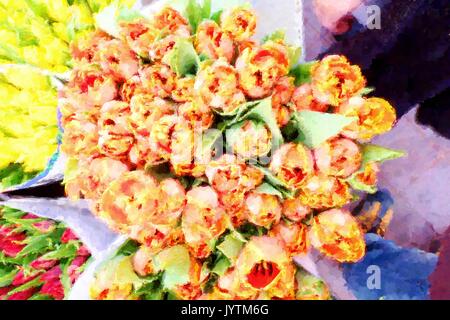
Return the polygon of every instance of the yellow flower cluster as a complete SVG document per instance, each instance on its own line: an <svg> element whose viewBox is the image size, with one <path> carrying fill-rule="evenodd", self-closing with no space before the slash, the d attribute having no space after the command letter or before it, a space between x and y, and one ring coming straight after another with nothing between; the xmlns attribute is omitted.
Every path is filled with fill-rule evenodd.
<svg viewBox="0 0 450 320"><path fill-rule="evenodd" d="M94 28L95 23L94 14L109 4L112 0L95 0L91 1L79 0L70 1L64 0L32 0L26 1L0 0L0 63L13 63L28 64L58 73L62 73L70 70L70 62L71 58L69 48L70 42ZM124 0L120 2L130 4L135 1Z"/></svg>
<svg viewBox="0 0 450 320"><path fill-rule="evenodd" d="M0 171L15 163L21 165L24 173L36 173L43 170L52 154L56 151L57 143L57 117L56 113L57 99L56 89L52 85L49 77L30 67L20 66L8 66L3 69L0 78L0 94L3 98L0 107L0 147L2 151L0 157Z"/></svg>

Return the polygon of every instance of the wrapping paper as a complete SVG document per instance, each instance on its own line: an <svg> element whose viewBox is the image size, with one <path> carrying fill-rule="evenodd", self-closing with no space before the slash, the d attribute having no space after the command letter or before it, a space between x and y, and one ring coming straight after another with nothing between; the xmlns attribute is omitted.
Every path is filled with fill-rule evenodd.
<svg viewBox="0 0 450 320"><path fill-rule="evenodd" d="M66 199L20 198L13 199L6 199L0 204L6 206L35 214L39 216L65 222L67 226L74 231L88 248L92 254L94 258L101 257L104 251L108 250L113 243L120 237L114 233L91 213L87 202L81 201L76 203Z"/></svg>

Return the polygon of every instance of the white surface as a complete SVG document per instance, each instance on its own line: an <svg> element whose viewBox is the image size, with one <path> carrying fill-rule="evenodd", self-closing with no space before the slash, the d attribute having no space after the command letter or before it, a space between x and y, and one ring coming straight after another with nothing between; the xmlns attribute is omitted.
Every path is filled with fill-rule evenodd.
<svg viewBox="0 0 450 320"><path fill-rule="evenodd" d="M435 133L431 128L418 125L415 120L416 110L414 107L409 113L402 117L396 126L391 132L375 139L373 142L387 147L404 150L408 153L408 157L387 162L382 166L379 178L379 187L387 188L394 198L394 216L385 238L395 241L399 246L418 247L426 251L432 239L446 230L450 225L450 140L444 138Z"/></svg>
<svg viewBox="0 0 450 320"><path fill-rule="evenodd" d="M39 216L64 222L68 227L72 229L75 233L87 247L90 251L94 258L102 256L103 252L109 248L119 237L116 233L112 232L105 224L94 216L89 210L87 202L83 201L76 202L76 203L64 198L58 199L32 198L15 198L0 203L0 205L8 206L16 209L35 214Z"/></svg>

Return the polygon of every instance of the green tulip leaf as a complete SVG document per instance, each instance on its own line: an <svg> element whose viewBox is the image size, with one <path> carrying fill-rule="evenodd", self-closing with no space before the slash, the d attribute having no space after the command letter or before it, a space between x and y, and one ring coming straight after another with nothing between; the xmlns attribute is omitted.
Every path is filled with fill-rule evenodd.
<svg viewBox="0 0 450 320"><path fill-rule="evenodd" d="M316 148L329 139L336 136L347 126L357 119L353 117L347 117L337 114L325 113L307 110L305 111L296 112L293 116L299 133L298 141L310 148Z"/></svg>

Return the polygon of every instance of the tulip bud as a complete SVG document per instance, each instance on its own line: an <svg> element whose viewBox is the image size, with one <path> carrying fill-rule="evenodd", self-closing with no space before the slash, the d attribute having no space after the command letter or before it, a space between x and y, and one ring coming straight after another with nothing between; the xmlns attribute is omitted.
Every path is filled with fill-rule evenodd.
<svg viewBox="0 0 450 320"><path fill-rule="evenodd" d="M222 59L218 59L211 66L207 66L198 73L194 86L194 92L199 98L198 103L202 103L210 107L220 113L230 113L237 109L241 104L245 102L245 97L239 88L238 75L233 66L232 66Z"/></svg>
<svg viewBox="0 0 450 320"><path fill-rule="evenodd" d="M341 138L336 138L324 143L314 150L314 154L316 162L316 165L321 172L328 175L346 178L348 177L360 169L362 160L362 155L358 145L349 139Z"/></svg>
<svg viewBox="0 0 450 320"><path fill-rule="evenodd" d="M276 224L280 221L282 209L281 205L277 196L272 195L253 192L247 196L245 201L248 214L248 221L256 225L268 228Z"/></svg>
<svg viewBox="0 0 450 320"><path fill-rule="evenodd" d="M348 211L335 209L321 213L315 218L309 234L312 245L324 254L340 262L357 262L365 255L365 244L363 232L354 217Z"/></svg>
<svg viewBox="0 0 450 320"><path fill-rule="evenodd" d="M316 175L307 179L303 187L301 188L299 196L300 201L306 206L315 209L327 209L335 207L341 207L349 203L352 199L349 186L345 181L335 177L329 177L322 175Z"/></svg>
<svg viewBox="0 0 450 320"><path fill-rule="evenodd" d="M313 65L311 69L312 85L313 96L318 102L336 107L358 93L362 89L366 86L366 81L361 72L360 68L355 65L351 65L344 56L334 55L330 55Z"/></svg>
<svg viewBox="0 0 450 320"><path fill-rule="evenodd" d="M312 175L314 163L311 151L302 145L300 144L289 143L282 146L275 152L269 167L272 172L282 181L287 184L290 188L294 188L296 189L302 186L308 178Z"/></svg>
<svg viewBox="0 0 450 320"><path fill-rule="evenodd" d="M231 127L226 134L228 144L231 148L232 152L238 156L238 158L246 160L249 159L256 159L268 154L272 148L271 133L268 127L264 123L251 120L247 120Z"/></svg>
<svg viewBox="0 0 450 320"><path fill-rule="evenodd" d="M226 11L222 14L221 23L223 31L228 32L235 41L239 42L244 41L250 38L254 35L256 29L257 19L255 12L249 9L242 7L236 7Z"/></svg>
<svg viewBox="0 0 450 320"><path fill-rule="evenodd" d="M234 44L232 39L229 33L223 32L216 22L209 20L205 20L198 25L196 38L195 43L196 50L199 54L203 54L211 59L215 59L224 58L227 62L231 62L234 56L235 50Z"/></svg>
<svg viewBox="0 0 450 320"><path fill-rule="evenodd" d="M394 108L386 100L379 98L370 98L354 97L347 102L341 105L337 108L337 112L343 115L356 117L359 119L351 124L343 130L342 134L347 137L354 139L369 140L376 136L387 132L391 130L396 120L396 113Z"/></svg>

